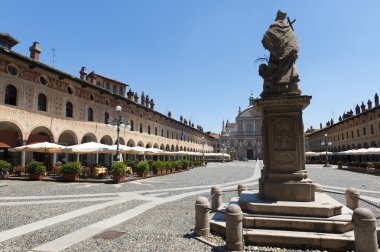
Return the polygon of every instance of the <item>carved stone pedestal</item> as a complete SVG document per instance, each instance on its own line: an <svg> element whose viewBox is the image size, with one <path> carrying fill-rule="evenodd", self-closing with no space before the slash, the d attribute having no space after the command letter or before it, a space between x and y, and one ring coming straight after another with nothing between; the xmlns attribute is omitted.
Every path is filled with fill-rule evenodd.
<svg viewBox="0 0 380 252"><path fill-rule="evenodd" d="M310 104L311 96L280 96L257 100L257 108L262 112L263 120L262 128L263 150L264 158L263 156L264 166L259 183L259 195L264 200L295 201L301 201L305 202L314 201L314 187L305 169L304 131L302 117L302 110Z"/></svg>

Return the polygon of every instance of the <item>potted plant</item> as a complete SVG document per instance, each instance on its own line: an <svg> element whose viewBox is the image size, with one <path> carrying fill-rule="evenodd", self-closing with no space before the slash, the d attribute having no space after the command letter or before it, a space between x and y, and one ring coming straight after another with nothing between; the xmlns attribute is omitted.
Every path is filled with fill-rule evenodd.
<svg viewBox="0 0 380 252"><path fill-rule="evenodd" d="M149 163L148 165L147 161L142 161L137 164L137 172L140 177L147 177L148 171L149 173Z"/></svg>
<svg viewBox="0 0 380 252"><path fill-rule="evenodd" d="M115 162L112 164L113 174L113 180L115 183L119 183L124 181L125 179L125 175L127 167L123 162Z"/></svg>
<svg viewBox="0 0 380 252"><path fill-rule="evenodd" d="M190 170L189 169L189 163L191 163L187 160L183 160L182 163L182 169Z"/></svg>
<svg viewBox="0 0 380 252"><path fill-rule="evenodd" d="M46 168L43 164L42 162L34 161L30 161L26 166L26 170L29 175L29 179L32 180L42 180L46 173Z"/></svg>
<svg viewBox="0 0 380 252"><path fill-rule="evenodd" d="M0 172L3 180L4 179L8 179L9 175L9 172L11 168L11 164L3 160L0 160Z"/></svg>
<svg viewBox="0 0 380 252"><path fill-rule="evenodd" d="M152 164L153 173L156 175L159 175L157 176L161 175L162 166L162 162L160 161L154 161Z"/></svg>
<svg viewBox="0 0 380 252"><path fill-rule="evenodd" d="M342 161L338 161L337 163L338 167L338 169L342 169Z"/></svg>
<svg viewBox="0 0 380 252"><path fill-rule="evenodd" d="M61 172L63 175L63 181L75 181L79 180L79 174L81 173L82 169L81 163L77 161L75 162L69 162L65 163L62 167Z"/></svg>

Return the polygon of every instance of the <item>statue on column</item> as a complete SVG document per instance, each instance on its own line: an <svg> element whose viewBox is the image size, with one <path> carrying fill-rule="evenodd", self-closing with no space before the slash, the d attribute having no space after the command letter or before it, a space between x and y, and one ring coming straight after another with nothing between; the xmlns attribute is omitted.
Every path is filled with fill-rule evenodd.
<svg viewBox="0 0 380 252"><path fill-rule="evenodd" d="M289 18L285 21L287 14L279 10L275 20L270 26L263 36L262 43L265 49L267 49L270 53L269 59L258 59L267 61L267 64L261 64L259 67L259 75L264 79L263 90L260 97L264 98L285 95L300 95L301 93L297 84L300 81L296 65L295 63L298 57L299 48L295 36L292 25L295 21L291 22Z"/></svg>

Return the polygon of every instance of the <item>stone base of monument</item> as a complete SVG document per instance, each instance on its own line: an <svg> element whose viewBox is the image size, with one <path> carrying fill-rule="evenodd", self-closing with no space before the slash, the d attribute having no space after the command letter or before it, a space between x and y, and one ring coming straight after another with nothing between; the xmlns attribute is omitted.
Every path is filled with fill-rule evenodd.
<svg viewBox="0 0 380 252"><path fill-rule="evenodd" d="M244 240L246 245L258 245L297 248L324 249L331 251L343 251L354 249L354 236L352 218L352 211L326 194L320 193L315 193L315 201L311 202L279 201L262 201L258 196L258 192L253 191L245 191L238 197L232 198L230 202L222 205L219 210L222 211L230 204L238 204L244 213L243 220L243 230ZM221 213L215 213L212 218L210 225L211 232L224 237L226 229L224 215Z"/></svg>

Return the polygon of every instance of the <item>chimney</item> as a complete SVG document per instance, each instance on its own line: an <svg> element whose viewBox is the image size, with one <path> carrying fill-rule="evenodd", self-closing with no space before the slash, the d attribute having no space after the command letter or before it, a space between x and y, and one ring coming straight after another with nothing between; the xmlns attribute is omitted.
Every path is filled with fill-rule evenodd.
<svg viewBox="0 0 380 252"><path fill-rule="evenodd" d="M168 117L171 118L172 116L172 114L170 110L168 113Z"/></svg>
<svg viewBox="0 0 380 252"><path fill-rule="evenodd" d="M38 42L34 42L32 46L29 48L30 54L30 58L34 59L35 60L39 61L39 55L42 51L40 47Z"/></svg>
<svg viewBox="0 0 380 252"><path fill-rule="evenodd" d="M86 80L87 72L86 67L83 66L80 71L79 74L80 72L80 79L85 80Z"/></svg>
<svg viewBox="0 0 380 252"><path fill-rule="evenodd" d="M137 93L137 91L134 95L134 102L137 103L138 103L139 97Z"/></svg>
<svg viewBox="0 0 380 252"><path fill-rule="evenodd" d="M150 106L150 102L149 95L146 95L145 104L145 105L148 109Z"/></svg>
<svg viewBox="0 0 380 252"><path fill-rule="evenodd" d="M356 115L360 114L360 108L358 104L357 104L355 108L355 111Z"/></svg>
<svg viewBox="0 0 380 252"><path fill-rule="evenodd" d="M365 112L366 109L365 108L364 102L362 102L361 108L361 112Z"/></svg>
<svg viewBox="0 0 380 252"><path fill-rule="evenodd" d="M375 106L379 106L379 97L377 93L376 93L374 98L375 104Z"/></svg>
<svg viewBox="0 0 380 252"><path fill-rule="evenodd" d="M369 111L371 108L372 110L372 101L369 99L367 103Z"/></svg>
<svg viewBox="0 0 380 252"><path fill-rule="evenodd" d="M154 109L155 103L154 102L153 97L150 101L150 106L153 111Z"/></svg>
<svg viewBox="0 0 380 252"><path fill-rule="evenodd" d="M134 92L130 91L132 90L130 88L127 94L127 96L129 100L133 100Z"/></svg>
<svg viewBox="0 0 380 252"><path fill-rule="evenodd" d="M145 97L144 90L141 95L141 105L145 106Z"/></svg>

